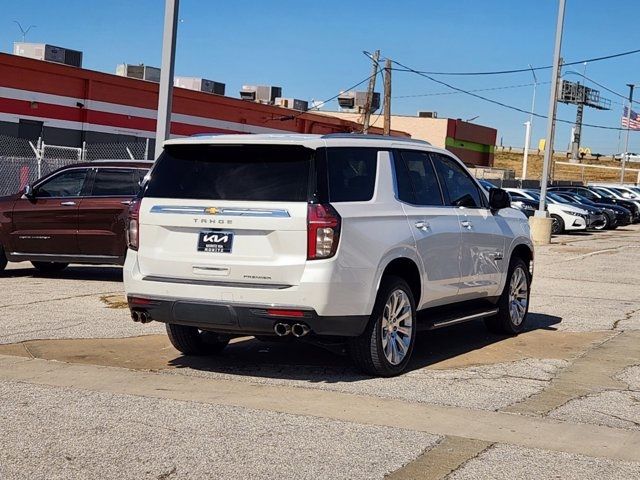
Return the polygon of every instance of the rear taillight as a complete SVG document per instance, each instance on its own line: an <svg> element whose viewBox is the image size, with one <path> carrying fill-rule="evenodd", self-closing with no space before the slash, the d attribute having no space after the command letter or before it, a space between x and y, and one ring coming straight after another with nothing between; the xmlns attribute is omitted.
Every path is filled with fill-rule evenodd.
<svg viewBox="0 0 640 480"><path fill-rule="evenodd" d="M127 222L126 237L128 248L137 251L139 246L139 213L141 200L137 199L130 204Z"/></svg>
<svg viewBox="0 0 640 480"><path fill-rule="evenodd" d="M308 204L307 228L308 238L308 260L329 258L335 255L338 245L340 233L341 220L340 216L330 204Z"/></svg>

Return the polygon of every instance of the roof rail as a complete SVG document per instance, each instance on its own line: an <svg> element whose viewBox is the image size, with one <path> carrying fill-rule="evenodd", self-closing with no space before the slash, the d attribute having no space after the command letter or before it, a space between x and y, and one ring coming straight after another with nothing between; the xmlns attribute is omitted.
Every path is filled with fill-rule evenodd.
<svg viewBox="0 0 640 480"><path fill-rule="evenodd" d="M422 144L423 145L432 145L428 141L403 137L397 137L384 135L374 134L343 133L333 133L329 134L324 134L321 138L325 139L338 138L355 138L369 140L387 140L405 142Z"/></svg>
<svg viewBox="0 0 640 480"><path fill-rule="evenodd" d="M124 158L114 159L109 159L101 158L103 159L88 160L82 163L141 163L154 163L154 161L150 159L128 159Z"/></svg>

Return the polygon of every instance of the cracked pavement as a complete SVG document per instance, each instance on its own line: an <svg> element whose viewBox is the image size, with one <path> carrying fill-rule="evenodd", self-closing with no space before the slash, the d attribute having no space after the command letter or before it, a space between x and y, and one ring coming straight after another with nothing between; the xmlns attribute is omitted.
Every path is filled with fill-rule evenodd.
<svg viewBox="0 0 640 480"><path fill-rule="evenodd" d="M261 342L251 338L237 339L217 358L183 358L169 345L162 324L134 324L123 307L120 269L75 266L56 276L40 276L26 264L12 265L0 278L0 432L0 479L8 478L289 478L489 478L640 478L640 268L640 225L614 231L557 237L552 245L537 248L528 332L512 338L488 334L481 321L420 334L409 372L393 379L371 379L357 372L345 357L304 343ZM325 395L329 403L323 409L311 408L308 394ZM415 411L415 424L402 418L403 409ZM139 371L155 386L148 386L135 376ZM83 366L84 370L67 371L65 366ZM562 438L575 435L571 445Z"/></svg>

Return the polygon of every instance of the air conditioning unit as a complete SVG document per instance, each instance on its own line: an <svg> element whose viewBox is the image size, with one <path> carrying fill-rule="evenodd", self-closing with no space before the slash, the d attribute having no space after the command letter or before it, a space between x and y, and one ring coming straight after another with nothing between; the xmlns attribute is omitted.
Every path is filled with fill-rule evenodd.
<svg viewBox="0 0 640 480"><path fill-rule="evenodd" d="M119 64L116 68L116 75L150 81L152 82L159 83L160 79L161 70L156 67L147 66L143 64L136 65L126 64Z"/></svg>
<svg viewBox="0 0 640 480"><path fill-rule="evenodd" d="M182 88L216 94L220 95L224 95L225 91L225 84L202 78L194 77L184 77L178 76L174 78L174 86Z"/></svg>
<svg viewBox="0 0 640 480"><path fill-rule="evenodd" d="M308 102L303 100L292 98L287 98L279 97L275 99L275 105L282 107L302 111L308 111Z"/></svg>
<svg viewBox="0 0 640 480"><path fill-rule="evenodd" d="M417 113L419 118L437 118L437 112L431 111L418 111Z"/></svg>
<svg viewBox="0 0 640 480"><path fill-rule="evenodd" d="M14 55L26 57L34 59L55 62L78 67L82 67L82 52L46 44L42 44L19 42L15 42L13 51Z"/></svg>
<svg viewBox="0 0 640 480"><path fill-rule="evenodd" d="M348 111L359 113L363 112L365 108L367 100L367 91L348 91L346 92L342 92L338 97L338 102L341 109ZM371 111L374 112L380 108L380 94L374 91L372 101L372 107Z"/></svg>
<svg viewBox="0 0 640 480"><path fill-rule="evenodd" d="M243 85L240 94L240 99L261 103L274 105L276 98L283 96L282 95L282 88L275 86L261 86Z"/></svg>

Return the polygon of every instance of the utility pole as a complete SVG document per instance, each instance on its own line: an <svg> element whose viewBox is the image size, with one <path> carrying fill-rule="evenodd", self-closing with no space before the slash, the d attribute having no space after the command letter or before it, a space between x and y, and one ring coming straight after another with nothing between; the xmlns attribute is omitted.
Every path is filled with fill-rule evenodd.
<svg viewBox="0 0 640 480"><path fill-rule="evenodd" d="M554 56L549 103L549 107L545 148L543 166L539 207L535 214L531 223L531 234L534 242L540 244L546 244L550 243L551 235L551 220L548 216L545 206L548 182L549 166L552 160L553 150L555 124L557 88L561 61L560 57L562 41L565 7L566 0L559 0L556 28L554 52Z"/></svg>
<svg viewBox="0 0 640 480"><path fill-rule="evenodd" d="M380 52L379 50L376 50L372 57L372 73L369 81L367 93L365 109L363 123L363 133L366 134L368 133L373 102L376 79L378 72Z"/></svg>
<svg viewBox="0 0 640 480"><path fill-rule="evenodd" d="M384 121L383 134L389 136L391 131L391 69L392 65L390 59L386 59L385 65L384 86Z"/></svg>
<svg viewBox="0 0 640 480"><path fill-rule="evenodd" d="M627 126L625 144L625 153L621 160L621 171L620 182L624 184L624 180L626 164L629 154L628 150L629 148L629 137L630 129L631 113L633 101L633 93L635 85L633 84L627 84L630 90L629 95L627 117Z"/></svg>
<svg viewBox="0 0 640 480"><path fill-rule="evenodd" d="M156 139L154 156L156 160L162 152L163 142L170 138L172 102L177 26L178 20L179 0L165 0L165 11L162 54L161 74L159 90L157 116Z"/></svg>

